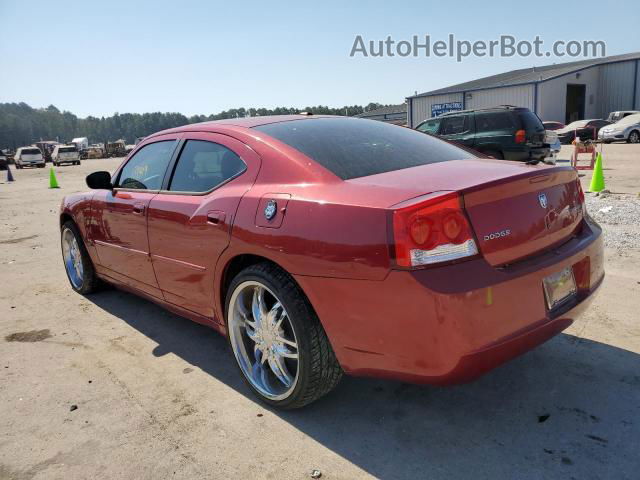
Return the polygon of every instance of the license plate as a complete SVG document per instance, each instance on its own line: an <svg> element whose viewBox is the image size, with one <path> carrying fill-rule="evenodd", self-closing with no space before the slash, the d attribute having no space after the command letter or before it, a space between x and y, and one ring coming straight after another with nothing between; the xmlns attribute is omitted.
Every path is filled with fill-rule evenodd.
<svg viewBox="0 0 640 480"><path fill-rule="evenodd" d="M576 294L577 290L572 268L568 267L543 279L543 284L547 305L550 311L551 310L569 299Z"/></svg>

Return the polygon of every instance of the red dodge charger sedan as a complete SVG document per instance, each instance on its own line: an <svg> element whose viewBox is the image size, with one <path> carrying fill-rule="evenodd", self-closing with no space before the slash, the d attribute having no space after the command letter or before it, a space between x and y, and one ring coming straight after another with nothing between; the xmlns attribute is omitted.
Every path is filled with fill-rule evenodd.
<svg viewBox="0 0 640 480"><path fill-rule="evenodd" d="M62 255L72 288L83 295L94 291L101 281L135 292L185 317L210 326L226 335L242 376L259 398L274 406L291 409L310 403L334 388L344 372L419 383L444 384L467 381L536 346L568 327L585 307L604 277L601 229L587 214L577 172L569 167L534 165L482 158L446 142L415 131L375 121L337 117L293 115L225 120L184 126L151 135L137 146L113 175L97 171L86 178L91 191L65 197L60 212Z"/></svg>

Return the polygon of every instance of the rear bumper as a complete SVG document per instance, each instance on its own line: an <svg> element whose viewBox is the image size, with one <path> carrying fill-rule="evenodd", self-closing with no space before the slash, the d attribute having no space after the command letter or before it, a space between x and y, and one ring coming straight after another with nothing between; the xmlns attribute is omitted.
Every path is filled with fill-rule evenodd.
<svg viewBox="0 0 640 480"><path fill-rule="evenodd" d="M383 282L297 276L297 280L308 296L321 320L343 369L349 374L388 378L415 383L448 384L468 381L533 348L557 334L576 321L596 292L604 277L601 229L596 224L586 221L581 234L558 248L504 269L495 269L482 259L441 267L415 271L391 271ZM579 293L559 311L547 311L542 285L543 278L568 266L572 266Z"/></svg>

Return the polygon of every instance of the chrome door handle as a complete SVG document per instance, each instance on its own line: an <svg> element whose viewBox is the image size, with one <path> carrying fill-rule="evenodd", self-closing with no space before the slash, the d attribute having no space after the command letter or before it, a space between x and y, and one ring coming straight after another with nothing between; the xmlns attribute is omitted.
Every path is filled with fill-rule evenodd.
<svg viewBox="0 0 640 480"><path fill-rule="evenodd" d="M219 225L224 224L225 218L226 218L226 214L224 212L220 211L211 211L207 213L207 223L214 225Z"/></svg>
<svg viewBox="0 0 640 480"><path fill-rule="evenodd" d="M144 214L145 210L145 205L143 204L138 203L133 205L133 212L137 214Z"/></svg>

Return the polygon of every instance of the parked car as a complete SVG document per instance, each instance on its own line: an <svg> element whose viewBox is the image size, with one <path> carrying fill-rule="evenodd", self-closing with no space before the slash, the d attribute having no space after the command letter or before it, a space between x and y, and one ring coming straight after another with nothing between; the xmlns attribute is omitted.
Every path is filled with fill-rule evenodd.
<svg viewBox="0 0 640 480"><path fill-rule="evenodd" d="M532 165L484 158L427 134L377 121L342 117L290 115L233 119L187 125L153 134L140 143L113 175L97 171L86 178L91 191L68 195L61 204L60 219L63 261L72 289L82 294L93 292L100 279L137 293L181 315L210 326L226 335L243 379L260 399L276 407L293 408L308 404L333 389L343 374L375 376L419 383L445 384L467 381L544 342L575 322L600 284L604 275L602 230L587 214L577 171L567 166Z"/></svg>
<svg viewBox="0 0 640 480"><path fill-rule="evenodd" d="M70 163L73 165L80 165L80 155L77 147L74 143L69 145L55 145L52 155L52 160L53 164L57 166L66 163Z"/></svg>
<svg viewBox="0 0 640 480"><path fill-rule="evenodd" d="M44 158L40 149L34 146L30 146L28 147L21 147L16 150L14 157L14 161L17 169L21 169L27 166L36 166L40 168L44 168L45 164Z"/></svg>
<svg viewBox="0 0 640 480"><path fill-rule="evenodd" d="M544 128L538 116L526 108L503 106L489 109L469 110L446 113L440 116L426 120L417 126L416 130L434 135L480 152L497 159L524 161L542 161L549 153L549 148L544 142Z"/></svg>
<svg viewBox="0 0 640 480"><path fill-rule="evenodd" d="M615 123L607 126L600 130L598 138L606 143L610 143L614 141L625 141L631 143L640 143L640 112L632 115L627 116Z"/></svg>
<svg viewBox="0 0 640 480"><path fill-rule="evenodd" d="M633 110L629 110L627 111L619 111L611 112L608 117L607 120L612 123L615 123L624 118L630 115L639 114L640 114L640 111Z"/></svg>
<svg viewBox="0 0 640 480"><path fill-rule="evenodd" d="M86 158L91 159L104 158L105 156L104 148L98 145L91 145L85 150L86 154Z"/></svg>
<svg viewBox="0 0 640 480"><path fill-rule="evenodd" d="M562 122L550 121L545 121L541 123L543 123L543 127L544 127L546 131L553 131L561 129L565 127L565 124L561 123Z"/></svg>
<svg viewBox="0 0 640 480"><path fill-rule="evenodd" d="M551 164L556 164L557 160L557 156L561 149L561 144L558 137L557 133L554 131L547 130L545 134L545 143L549 145L550 150L548 156L544 159L544 163Z"/></svg>
<svg viewBox="0 0 640 480"><path fill-rule="evenodd" d="M610 124L610 121L599 119L591 119L589 120L581 120L570 123L565 127L555 131L558 135L559 139L562 144L571 144L576 137L576 133L581 141L592 140L597 140L599 132L601 128Z"/></svg>

